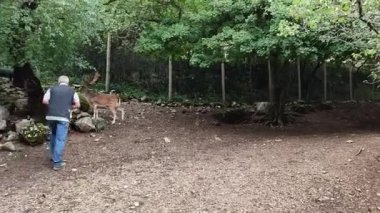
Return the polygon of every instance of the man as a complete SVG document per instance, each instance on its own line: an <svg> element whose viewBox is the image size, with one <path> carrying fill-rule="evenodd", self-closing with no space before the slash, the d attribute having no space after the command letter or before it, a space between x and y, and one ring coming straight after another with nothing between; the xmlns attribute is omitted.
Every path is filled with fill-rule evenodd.
<svg viewBox="0 0 380 213"><path fill-rule="evenodd" d="M50 149L51 159L53 163L53 169L57 171L58 170L62 169L65 164L63 160L62 161L62 156L67 138L69 128L70 116L70 108L80 108L80 101L78 95L75 90L69 87L69 78L66 76L61 76L57 79L59 84L48 89L43 98L43 104L48 104L48 110L46 118L48 122L51 131L50 140Z"/></svg>

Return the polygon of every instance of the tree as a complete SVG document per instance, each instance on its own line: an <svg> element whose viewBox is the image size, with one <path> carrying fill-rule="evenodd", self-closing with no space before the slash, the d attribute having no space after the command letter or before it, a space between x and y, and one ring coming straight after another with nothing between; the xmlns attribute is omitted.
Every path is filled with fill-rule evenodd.
<svg viewBox="0 0 380 213"><path fill-rule="evenodd" d="M76 67L80 68L89 66L85 59L80 55L78 50L85 45L91 45L92 41L100 39L99 33L100 21L97 13L100 2L87 0L81 1L67 0L52 1L54 0L38 1L38 6L33 10L20 8L23 1L13 1L7 0L2 2L0 9L0 13L2 20L0 35L0 45L1 49L8 50L1 53L0 58L1 64L10 66L27 61L31 62L43 72L69 72Z"/></svg>

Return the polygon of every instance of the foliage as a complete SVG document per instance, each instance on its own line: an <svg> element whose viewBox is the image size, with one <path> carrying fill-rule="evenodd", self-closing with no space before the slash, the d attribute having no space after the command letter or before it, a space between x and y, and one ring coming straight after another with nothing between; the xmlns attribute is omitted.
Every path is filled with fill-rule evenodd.
<svg viewBox="0 0 380 213"><path fill-rule="evenodd" d="M0 26L0 48L7 51L0 52L0 66L10 66L29 60L44 74L43 81L48 80L47 75L85 70L92 67L83 54L89 48L101 51L105 49L104 42L106 33L112 32L113 48L127 48L152 57L165 60L170 56L175 60L193 66L210 68L225 60L228 64L238 66L249 63L256 64L265 64L269 58L273 66L273 76L279 109L283 108L286 98L287 89L291 83L289 75L290 66L298 59L307 64L319 65L325 62L331 62L361 71L372 72L370 83L377 83L380 70L379 60L380 44L380 2L372 0L342 0L338 1L328 0L202 0L167 0L163 1L145 0L85 0L81 1L71 0L41 0L36 10L27 10L19 8L22 1L3 0L0 7L2 22ZM137 97L151 94L143 88L126 85L117 85L128 96Z"/></svg>
<svg viewBox="0 0 380 213"><path fill-rule="evenodd" d="M27 61L31 61L35 68L46 74L59 73L67 73L75 69L85 68L90 66L82 56L78 54L78 49L84 45L91 46L92 40L96 39L100 41L100 36L98 32L101 28L97 11L99 5L98 1L83 0L85 1L65 0L56 1L48 0L39 2L37 9L33 10L25 9L21 9L21 1L11 1L9 0L1 3L0 12L2 19L0 34L0 48L3 50L0 56L1 64L12 66L15 64L21 64Z"/></svg>

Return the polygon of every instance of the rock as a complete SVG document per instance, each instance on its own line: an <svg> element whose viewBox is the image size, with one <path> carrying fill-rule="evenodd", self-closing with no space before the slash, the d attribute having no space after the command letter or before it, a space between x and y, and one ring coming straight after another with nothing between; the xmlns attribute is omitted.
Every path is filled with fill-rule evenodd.
<svg viewBox="0 0 380 213"><path fill-rule="evenodd" d="M257 102L256 105L256 112L259 113L267 113L268 109L269 111L270 106L270 102Z"/></svg>
<svg viewBox="0 0 380 213"><path fill-rule="evenodd" d="M77 115L77 119L88 117L92 117L91 116L89 113L85 112L82 112Z"/></svg>
<svg viewBox="0 0 380 213"><path fill-rule="evenodd" d="M92 121L92 118L88 117L83 117L85 118L78 119L74 124L75 128L79 131L84 132L89 132L95 130L96 130L96 128Z"/></svg>
<svg viewBox="0 0 380 213"><path fill-rule="evenodd" d="M178 111L174 109L173 110L172 108L171 113L176 113Z"/></svg>
<svg viewBox="0 0 380 213"><path fill-rule="evenodd" d="M147 101L147 96L143 95L145 96L141 97L141 99L140 99L142 102Z"/></svg>
<svg viewBox="0 0 380 213"><path fill-rule="evenodd" d="M96 119L92 119L92 122L95 126L96 131L104 130L106 126L106 124L107 124L105 119L101 118L94 118Z"/></svg>
<svg viewBox="0 0 380 213"><path fill-rule="evenodd" d="M205 108L204 106L201 110L201 113L205 114L209 112L210 110L210 108L208 107Z"/></svg>
<svg viewBox="0 0 380 213"><path fill-rule="evenodd" d="M83 95L84 94L79 93L78 94L80 101L80 110L83 111L88 112L90 109L91 108L87 100Z"/></svg>
<svg viewBox="0 0 380 213"><path fill-rule="evenodd" d="M354 141L352 140L347 140L346 143L354 143Z"/></svg>
<svg viewBox="0 0 380 213"><path fill-rule="evenodd" d="M22 129L23 128L28 126L34 123L34 120L32 119L23 119L21 120L16 122L15 127L16 127L16 131L19 135Z"/></svg>
<svg viewBox="0 0 380 213"><path fill-rule="evenodd" d="M0 118L0 131L2 131L6 130L7 126L7 124L6 120L1 120Z"/></svg>
<svg viewBox="0 0 380 213"><path fill-rule="evenodd" d="M72 112L74 114L80 114L81 112L81 110L76 108L77 109L73 109Z"/></svg>
<svg viewBox="0 0 380 213"><path fill-rule="evenodd" d="M18 140L18 134L16 132L10 131L7 133L7 136L6 141L14 141Z"/></svg>
<svg viewBox="0 0 380 213"><path fill-rule="evenodd" d="M28 109L28 99L26 98L22 98L15 101L15 106L17 111L27 111Z"/></svg>
<svg viewBox="0 0 380 213"><path fill-rule="evenodd" d="M221 126L221 123L218 121L213 121L212 124L216 126Z"/></svg>
<svg viewBox="0 0 380 213"><path fill-rule="evenodd" d="M9 113L8 109L3 106L0 105L0 120L7 120L10 114Z"/></svg>
<svg viewBox="0 0 380 213"><path fill-rule="evenodd" d="M10 151L12 152L17 151L16 147L15 146L12 142L7 142L4 144L0 145L0 150L6 151Z"/></svg>
<svg viewBox="0 0 380 213"><path fill-rule="evenodd" d="M222 139L216 135L214 137L216 141L222 141Z"/></svg>
<svg viewBox="0 0 380 213"><path fill-rule="evenodd" d="M164 140L166 143L170 143L172 141L167 137L165 137Z"/></svg>

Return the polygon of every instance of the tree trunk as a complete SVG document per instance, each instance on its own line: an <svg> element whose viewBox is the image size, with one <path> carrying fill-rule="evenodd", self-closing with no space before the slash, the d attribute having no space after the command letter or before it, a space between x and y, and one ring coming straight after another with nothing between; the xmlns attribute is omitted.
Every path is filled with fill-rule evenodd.
<svg viewBox="0 0 380 213"><path fill-rule="evenodd" d="M302 99L302 95L301 80L301 70L300 63L300 59L298 56L297 61L297 66L298 82L298 101L301 101Z"/></svg>
<svg viewBox="0 0 380 213"><path fill-rule="evenodd" d="M251 57L249 65L249 86L250 90L249 90L252 95L254 91L253 88L254 88L253 85L253 67L255 62L254 57Z"/></svg>
<svg viewBox="0 0 380 213"><path fill-rule="evenodd" d="M107 48L106 65L106 70L105 89L107 93L109 91L110 77L110 66L111 50L111 33L108 33L107 38Z"/></svg>
<svg viewBox="0 0 380 213"><path fill-rule="evenodd" d="M353 71L353 66L349 68L349 85L350 89L349 87L350 91L350 101L353 101L353 75L352 77Z"/></svg>
<svg viewBox="0 0 380 213"><path fill-rule="evenodd" d="M323 67L324 76L323 74L324 79L323 81L324 83L324 101L327 101L327 71L326 62L324 62Z"/></svg>
<svg viewBox="0 0 380 213"><path fill-rule="evenodd" d="M226 101L225 88L225 61L223 60L221 64L221 77L222 93L222 102L224 105Z"/></svg>
<svg viewBox="0 0 380 213"><path fill-rule="evenodd" d="M168 73L169 71L168 76L168 98L170 102L172 98L172 56L169 56L168 67Z"/></svg>
<svg viewBox="0 0 380 213"><path fill-rule="evenodd" d="M269 93L269 101L271 102L275 101L273 100L274 98L274 94L273 79L273 75L271 67L271 62L269 57L268 62L268 77Z"/></svg>

